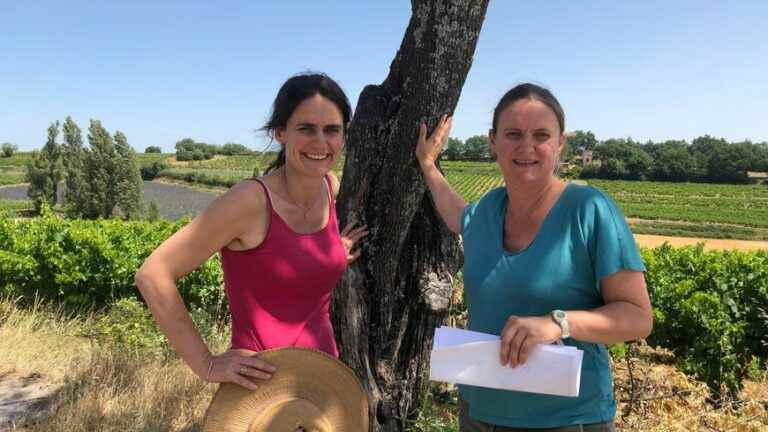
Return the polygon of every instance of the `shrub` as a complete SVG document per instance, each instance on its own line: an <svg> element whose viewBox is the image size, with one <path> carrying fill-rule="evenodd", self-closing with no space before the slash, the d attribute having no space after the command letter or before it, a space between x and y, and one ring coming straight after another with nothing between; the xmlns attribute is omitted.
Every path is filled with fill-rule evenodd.
<svg viewBox="0 0 768 432"><path fill-rule="evenodd" d="M148 181L152 180L157 177L160 172L168 168L169 165L163 160L157 160L148 165L142 166L140 169L141 176L143 180Z"/></svg>
<svg viewBox="0 0 768 432"><path fill-rule="evenodd" d="M14 153L19 149L16 145L6 142L7 143L3 143L0 147L1 154L3 158L8 158L12 157Z"/></svg>
<svg viewBox="0 0 768 432"><path fill-rule="evenodd" d="M69 307L105 307L122 298L140 299L140 295L133 282L135 272L147 256L163 241L187 223L185 219L174 223L162 220L154 222L144 221L90 220L62 220L50 214L44 217L28 220L14 220L0 215L0 293L32 299L38 296L62 303ZM222 278L218 255L215 255L198 269L178 281L180 293L188 306L196 306L214 313L219 309L223 292L221 288Z"/></svg>
<svg viewBox="0 0 768 432"><path fill-rule="evenodd" d="M147 307L136 299L128 298L123 298L114 303L105 314L99 316L94 327L97 337L101 342L116 345L123 349L135 354L149 352L160 357L167 357L171 354L169 344L155 323Z"/></svg>
<svg viewBox="0 0 768 432"><path fill-rule="evenodd" d="M704 251L701 246L675 249L668 246L642 251L647 268L646 276L654 310L655 326L648 343L665 347L675 352L683 370L705 381L714 392L724 398L736 396L754 358L764 362L768 355L768 328L763 312L768 306L768 252Z"/></svg>

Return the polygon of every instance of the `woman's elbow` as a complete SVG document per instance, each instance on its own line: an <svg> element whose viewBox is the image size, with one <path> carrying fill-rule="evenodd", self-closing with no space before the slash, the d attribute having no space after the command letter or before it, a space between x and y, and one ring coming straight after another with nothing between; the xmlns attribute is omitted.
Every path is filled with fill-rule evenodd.
<svg viewBox="0 0 768 432"><path fill-rule="evenodd" d="M152 289L158 285L158 281L161 279L160 272L159 272L146 262L137 270L134 276L134 283L145 298L154 290Z"/></svg>
<svg viewBox="0 0 768 432"><path fill-rule="evenodd" d="M644 339L648 337L651 333L653 328L654 323L653 314L652 310L644 310L642 318L641 323L638 330L639 335L638 335L637 339Z"/></svg>
<svg viewBox="0 0 768 432"><path fill-rule="evenodd" d="M143 266L134 274L134 284L143 295L145 295L145 292L151 284L152 278L147 270Z"/></svg>

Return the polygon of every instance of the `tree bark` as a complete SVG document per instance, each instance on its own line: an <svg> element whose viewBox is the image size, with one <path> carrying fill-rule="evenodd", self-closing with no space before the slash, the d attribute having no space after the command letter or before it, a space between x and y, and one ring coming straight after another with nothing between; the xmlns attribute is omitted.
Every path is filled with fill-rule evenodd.
<svg viewBox="0 0 768 432"><path fill-rule="evenodd" d="M442 114L451 113L455 107L468 72L489 0L412 0L412 16L399 50L390 67L389 75L381 85L369 85L362 92L347 136L347 154L337 208L342 226L353 220L368 225L369 235L364 239L361 258L351 266L336 289L332 305L332 316L342 360L356 371L370 395L371 431L401 431L421 398L434 330L447 317L452 291L451 275L460 267L462 258L456 237L450 233L437 214L414 156L420 121L426 121L430 130Z"/></svg>

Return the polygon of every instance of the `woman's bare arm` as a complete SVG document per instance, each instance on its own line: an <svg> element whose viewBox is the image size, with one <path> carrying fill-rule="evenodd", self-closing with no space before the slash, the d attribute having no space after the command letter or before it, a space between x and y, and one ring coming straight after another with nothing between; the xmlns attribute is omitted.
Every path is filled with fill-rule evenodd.
<svg viewBox="0 0 768 432"><path fill-rule="evenodd" d="M178 354L198 376L205 378L208 373L211 355L195 327L177 289L176 281L206 262L214 253L245 233L248 226L254 223L265 223L266 199L261 189L248 182L241 182L211 203L202 213L160 245L145 261L135 276L135 282L145 299L158 325ZM247 386L243 376L226 379ZM254 362L253 367L259 367L259 362Z"/></svg>
<svg viewBox="0 0 768 432"><path fill-rule="evenodd" d="M448 138L452 123L452 118L444 115L431 135L427 137L426 124L421 124L416 152L416 156L438 212L450 231L458 235L461 230L461 218L463 211L467 204L459 194L453 189L439 170L435 163Z"/></svg>

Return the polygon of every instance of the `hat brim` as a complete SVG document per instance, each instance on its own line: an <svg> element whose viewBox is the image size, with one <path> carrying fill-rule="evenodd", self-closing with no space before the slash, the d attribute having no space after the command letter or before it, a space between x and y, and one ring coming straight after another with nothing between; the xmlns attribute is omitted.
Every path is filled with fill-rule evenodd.
<svg viewBox="0 0 768 432"><path fill-rule="evenodd" d="M289 347L258 352L258 357L276 366L277 370L269 380L258 381L259 387L252 391L232 383L224 383L219 387L205 415L203 432L256 432L277 430L275 424L294 418L329 426L333 432L359 432L368 430L368 403L367 394L353 371L339 360L321 351L305 348Z"/></svg>

